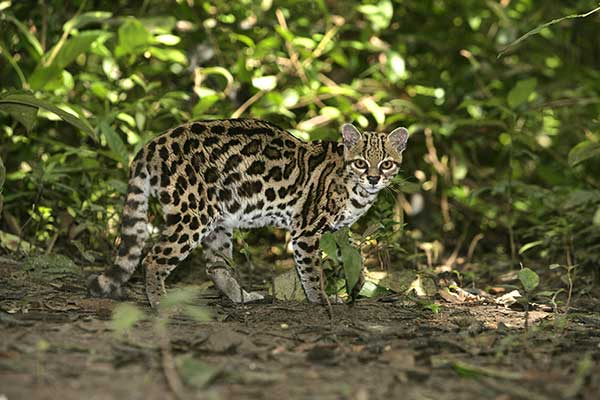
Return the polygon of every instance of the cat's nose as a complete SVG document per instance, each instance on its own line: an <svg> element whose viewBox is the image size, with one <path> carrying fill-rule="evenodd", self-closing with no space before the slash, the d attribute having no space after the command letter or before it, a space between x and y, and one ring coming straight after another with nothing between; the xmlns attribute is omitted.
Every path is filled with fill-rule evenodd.
<svg viewBox="0 0 600 400"><path fill-rule="evenodd" d="M379 176L367 176L367 179L369 183L373 185L377 184L380 178Z"/></svg>

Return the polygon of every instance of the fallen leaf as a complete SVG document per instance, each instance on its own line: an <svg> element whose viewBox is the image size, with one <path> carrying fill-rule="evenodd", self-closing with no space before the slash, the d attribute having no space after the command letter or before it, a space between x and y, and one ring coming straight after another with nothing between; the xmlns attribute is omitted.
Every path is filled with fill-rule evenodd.
<svg viewBox="0 0 600 400"><path fill-rule="evenodd" d="M278 300L290 301L288 300L297 301L304 301L306 298L295 269L292 269L274 278L274 293L271 294Z"/></svg>
<svg viewBox="0 0 600 400"><path fill-rule="evenodd" d="M501 296L495 299L496 303L504 306L507 308L518 301L517 299L522 296L518 290L514 290Z"/></svg>

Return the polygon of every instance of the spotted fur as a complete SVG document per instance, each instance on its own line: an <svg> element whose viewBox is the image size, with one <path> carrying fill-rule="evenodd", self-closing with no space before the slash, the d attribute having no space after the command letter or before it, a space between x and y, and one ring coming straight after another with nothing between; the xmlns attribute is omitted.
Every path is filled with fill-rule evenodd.
<svg viewBox="0 0 600 400"><path fill-rule="evenodd" d="M399 128L390 133L360 132L352 125L346 123L342 128L343 142L303 142L282 129L264 121L248 119L231 119L194 122L177 127L155 138L142 148L133 161L121 226L121 241L115 263L101 275L90 277L88 285L91 295L121 298L123 284L129 280L139 262L147 235L147 213L149 196L158 198L166 222L159 240L143 259L146 275L146 292L152 306L157 306L164 291L164 279L198 245L202 245L208 273L218 289L236 303L261 299L261 294L244 292L226 264L232 253L232 229L274 226L290 231L297 271L308 300L321 303L319 241L322 233L353 224L374 202L379 191L387 185L399 169L408 136L406 129Z"/></svg>

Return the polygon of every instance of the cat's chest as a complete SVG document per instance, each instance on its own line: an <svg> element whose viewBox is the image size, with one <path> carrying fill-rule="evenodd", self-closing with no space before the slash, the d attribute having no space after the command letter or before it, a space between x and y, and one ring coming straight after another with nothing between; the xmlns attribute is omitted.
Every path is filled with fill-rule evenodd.
<svg viewBox="0 0 600 400"><path fill-rule="evenodd" d="M341 211L338 215L333 226L334 229L339 229L343 227L350 226L366 213L375 201L376 199L376 194L358 193L353 190L349 192L349 196L343 204Z"/></svg>

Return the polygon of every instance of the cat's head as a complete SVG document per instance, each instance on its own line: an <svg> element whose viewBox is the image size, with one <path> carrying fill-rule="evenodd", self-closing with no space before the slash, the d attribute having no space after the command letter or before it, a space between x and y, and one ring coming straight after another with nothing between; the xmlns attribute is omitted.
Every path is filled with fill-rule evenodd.
<svg viewBox="0 0 600 400"><path fill-rule="evenodd" d="M369 132L361 132L351 124L345 124L341 127L344 146L344 157L351 176L367 192L373 194L387 186L398 172L402 161L402 154L406 147L408 138L408 132L406 128L400 127L389 133Z"/></svg>

